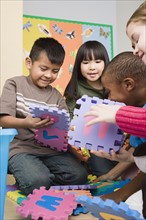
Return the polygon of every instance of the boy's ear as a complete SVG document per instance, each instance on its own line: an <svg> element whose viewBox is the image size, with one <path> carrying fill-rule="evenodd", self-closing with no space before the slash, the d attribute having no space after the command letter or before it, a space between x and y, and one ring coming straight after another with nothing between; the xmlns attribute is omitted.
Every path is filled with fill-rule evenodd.
<svg viewBox="0 0 146 220"><path fill-rule="evenodd" d="M135 81L131 78L126 78L124 79L122 85L123 83L124 89L126 89L128 91L130 91L134 89L135 87Z"/></svg>
<svg viewBox="0 0 146 220"><path fill-rule="evenodd" d="M26 57L25 62L27 69L30 69L32 66L32 62L30 58L31 57Z"/></svg>

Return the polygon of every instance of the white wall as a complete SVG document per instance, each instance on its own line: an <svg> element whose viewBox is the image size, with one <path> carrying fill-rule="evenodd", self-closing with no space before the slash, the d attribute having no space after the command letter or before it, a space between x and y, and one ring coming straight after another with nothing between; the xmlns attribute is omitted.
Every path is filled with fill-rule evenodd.
<svg viewBox="0 0 146 220"><path fill-rule="evenodd" d="M145 1L143 0L117 0L116 3L116 14L117 26L116 24L117 32L117 53L122 52L120 51L132 50L131 45L131 43L127 36L125 31L126 29L126 24L128 20L136 9L139 8L137 7Z"/></svg>
<svg viewBox="0 0 146 220"><path fill-rule="evenodd" d="M23 50L22 43L22 21L23 3L21 0L17 1L13 0L14 1L8 0L6 1L1 1L1 31L0 36L1 34L0 61L0 86L1 92L4 83L6 79L12 77L16 75L21 75L22 73L22 48Z"/></svg>

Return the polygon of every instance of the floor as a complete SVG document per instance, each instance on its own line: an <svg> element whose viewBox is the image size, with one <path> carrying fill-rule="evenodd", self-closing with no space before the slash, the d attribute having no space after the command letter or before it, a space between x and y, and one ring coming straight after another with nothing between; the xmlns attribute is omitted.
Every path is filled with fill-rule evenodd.
<svg viewBox="0 0 146 220"><path fill-rule="evenodd" d="M5 203L5 207L4 220L31 220L31 218L29 217L27 218L23 218L16 213L16 207L18 206L17 204L7 197L6 198ZM86 214L81 214L77 216L71 216L70 215L69 220L95 220L95 219L97 220L97 218L94 217L88 213ZM14 184L14 180L12 176L13 175L8 175L7 182L7 184Z"/></svg>

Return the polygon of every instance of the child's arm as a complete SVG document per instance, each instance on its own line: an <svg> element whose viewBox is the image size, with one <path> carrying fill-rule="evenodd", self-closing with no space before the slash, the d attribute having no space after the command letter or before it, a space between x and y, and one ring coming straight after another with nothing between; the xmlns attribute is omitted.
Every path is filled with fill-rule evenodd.
<svg viewBox="0 0 146 220"><path fill-rule="evenodd" d="M129 168L132 164L131 162L119 162L118 164L107 173L97 178L94 182L102 181L106 180L104 181L112 180L116 180L122 175L125 170Z"/></svg>
<svg viewBox="0 0 146 220"><path fill-rule="evenodd" d="M130 162L124 161L122 162L120 162L113 168L107 173L97 178L94 182L106 180L115 180L119 177L120 177L123 172L133 164L133 162L129 161ZM135 152L134 151L134 148L131 147L128 151L131 153Z"/></svg>
<svg viewBox="0 0 146 220"><path fill-rule="evenodd" d="M128 197L129 197L136 192L141 189L142 189L142 184L145 177L145 174L141 172L140 171L136 177L135 177L128 183L118 190L113 192L114 193L106 194L100 197L104 200L109 199L115 200L114 201L117 203L119 203L128 199Z"/></svg>
<svg viewBox="0 0 146 220"><path fill-rule="evenodd" d="M31 117L33 116L29 115L25 118L18 118L8 115L1 115L0 118L0 126L6 128L39 128L47 126L53 123L54 122L49 119L49 118L41 120L40 118L33 118Z"/></svg>

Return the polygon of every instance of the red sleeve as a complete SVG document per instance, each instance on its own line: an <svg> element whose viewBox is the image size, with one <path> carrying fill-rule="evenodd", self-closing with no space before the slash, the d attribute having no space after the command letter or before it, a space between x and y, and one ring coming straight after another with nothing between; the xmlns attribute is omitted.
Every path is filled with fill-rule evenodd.
<svg viewBox="0 0 146 220"><path fill-rule="evenodd" d="M123 106L117 111L116 118L116 122L118 126L119 126L121 130L130 134L135 135L139 137L146 138L146 108L142 108L129 106Z"/></svg>

